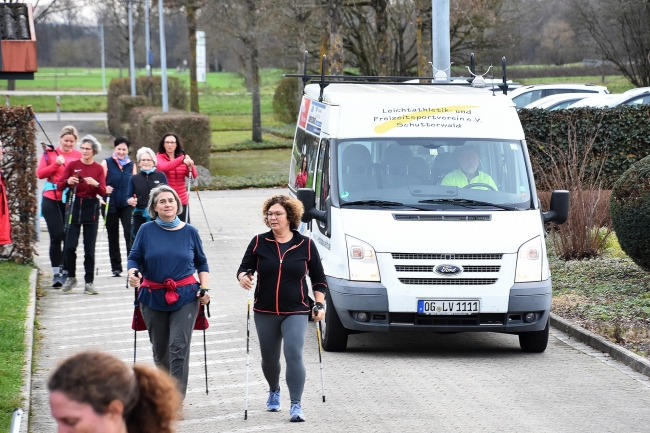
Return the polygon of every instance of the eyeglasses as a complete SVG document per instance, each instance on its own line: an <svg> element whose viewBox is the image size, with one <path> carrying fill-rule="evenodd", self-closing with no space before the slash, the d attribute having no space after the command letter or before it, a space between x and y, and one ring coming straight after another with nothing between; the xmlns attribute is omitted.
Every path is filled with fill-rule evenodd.
<svg viewBox="0 0 650 433"><path fill-rule="evenodd" d="M269 212L266 214L267 218L271 218L273 217L278 218L286 214L286 212Z"/></svg>
<svg viewBox="0 0 650 433"><path fill-rule="evenodd" d="M92 151L94 149L86 147L81 147L80 150L84 151L84 150L88 151Z"/></svg>
<svg viewBox="0 0 650 433"><path fill-rule="evenodd" d="M177 144L176 141L164 141L164 144Z"/></svg>
<svg viewBox="0 0 650 433"><path fill-rule="evenodd" d="M153 160L151 159L147 159L141 158L140 160L141 164L143 162L153 162Z"/></svg>

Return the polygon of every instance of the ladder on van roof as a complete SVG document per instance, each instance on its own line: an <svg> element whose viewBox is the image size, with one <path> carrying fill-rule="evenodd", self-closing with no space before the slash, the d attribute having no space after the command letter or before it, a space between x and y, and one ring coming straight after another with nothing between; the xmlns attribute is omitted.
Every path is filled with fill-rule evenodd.
<svg viewBox="0 0 650 433"><path fill-rule="evenodd" d="M458 79L449 81L436 81L436 77L378 76L334 75L326 75L327 55L322 56L320 75L311 75L307 73L308 51L304 51L304 69L303 74L283 74L284 77L295 78L301 78L303 82L303 95L304 93L304 87L315 78L319 78L318 82L320 89L319 102L322 102L324 89L330 84L357 84L364 81L372 84L405 85L444 85L479 87L486 87L485 81L483 77L489 72L492 66L482 75L476 74L474 53L470 54L470 64L468 70L472 76L468 78L462 77L458 77ZM494 79L492 79L492 89L494 93L497 86L506 96L509 86L507 82L506 67L506 59L504 55L502 58L502 83L494 86Z"/></svg>

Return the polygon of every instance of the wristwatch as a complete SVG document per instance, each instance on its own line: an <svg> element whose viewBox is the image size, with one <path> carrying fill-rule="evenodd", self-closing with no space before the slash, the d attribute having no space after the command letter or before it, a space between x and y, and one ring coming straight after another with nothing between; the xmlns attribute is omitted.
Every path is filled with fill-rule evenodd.
<svg viewBox="0 0 650 433"><path fill-rule="evenodd" d="M320 302L316 302L313 308L313 312L316 313L317 313L322 310L325 310L325 306L324 304Z"/></svg>

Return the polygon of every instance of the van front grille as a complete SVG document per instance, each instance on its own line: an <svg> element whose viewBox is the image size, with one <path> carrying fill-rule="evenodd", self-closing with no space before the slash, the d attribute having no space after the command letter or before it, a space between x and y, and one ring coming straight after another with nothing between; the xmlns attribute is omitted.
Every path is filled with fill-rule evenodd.
<svg viewBox="0 0 650 433"><path fill-rule="evenodd" d="M488 285L495 284L497 280L496 278L426 278L399 278L399 280L402 284L409 285Z"/></svg>
<svg viewBox="0 0 650 433"><path fill-rule="evenodd" d="M393 214L394 219L398 221L491 221L491 215L451 215L429 214Z"/></svg>
<svg viewBox="0 0 650 433"><path fill-rule="evenodd" d="M397 272L433 272L434 266L419 266L415 265L411 266L403 265L396 265L395 268ZM464 273L473 272L471 273L485 272L483 273L500 272L500 266L462 266Z"/></svg>
<svg viewBox="0 0 650 433"><path fill-rule="evenodd" d="M396 260L501 260L504 254L431 254L409 253L392 253L392 258Z"/></svg>

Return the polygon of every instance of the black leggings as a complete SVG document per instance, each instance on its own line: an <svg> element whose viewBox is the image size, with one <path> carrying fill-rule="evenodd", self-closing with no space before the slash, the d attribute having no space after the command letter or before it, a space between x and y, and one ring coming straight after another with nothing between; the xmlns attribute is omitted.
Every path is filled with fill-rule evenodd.
<svg viewBox="0 0 650 433"><path fill-rule="evenodd" d="M68 229L64 255L65 256L64 267L68 272L69 277L76 277L76 260L77 256L76 251L78 244L82 225L83 227L84 261L85 279L85 283L94 282L95 260L95 245L97 236L98 226L97 222L78 224L72 223Z"/></svg>
<svg viewBox="0 0 650 433"><path fill-rule="evenodd" d="M65 204L61 202L50 199L46 197L43 197L41 208L42 213L46 223L50 239L49 254L52 267L60 267L63 263L63 244L65 240L64 226L65 210Z"/></svg>
<svg viewBox="0 0 650 433"><path fill-rule="evenodd" d="M109 251L111 266L111 270L116 271L122 271L121 253L120 249L119 228L120 221L123 228L123 233L126 245L126 256L128 257L132 246L131 231L131 220L133 209L132 205L127 207L117 208L115 213L109 213L106 217L106 229L108 237Z"/></svg>

